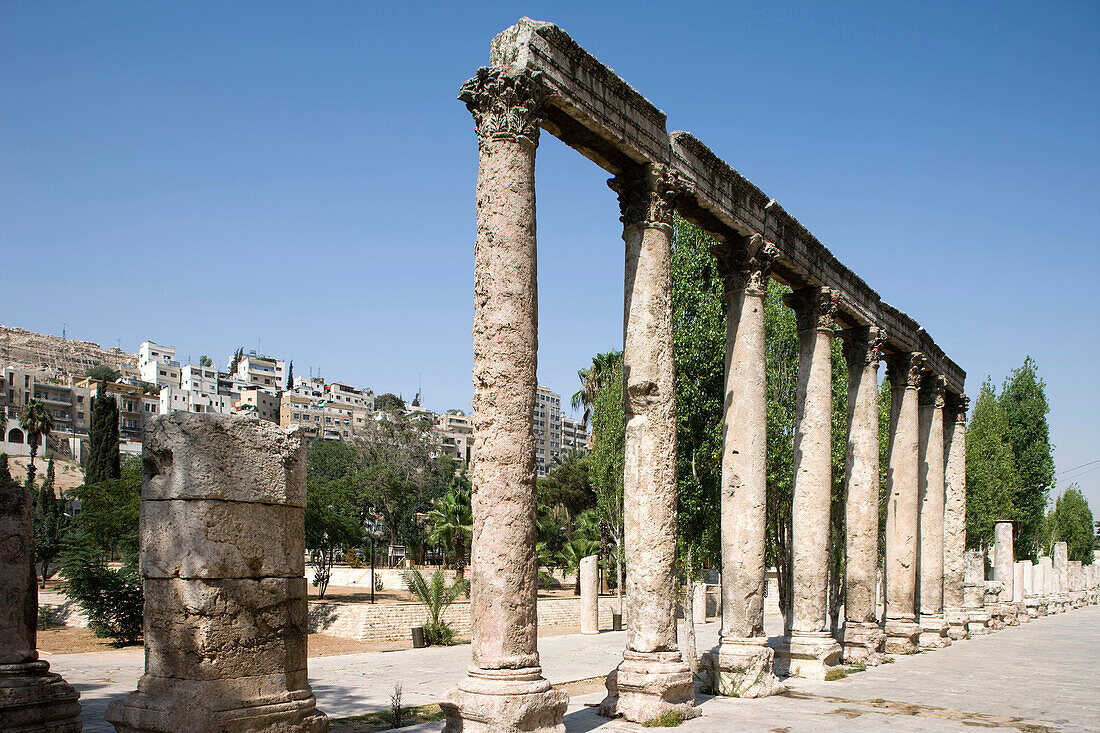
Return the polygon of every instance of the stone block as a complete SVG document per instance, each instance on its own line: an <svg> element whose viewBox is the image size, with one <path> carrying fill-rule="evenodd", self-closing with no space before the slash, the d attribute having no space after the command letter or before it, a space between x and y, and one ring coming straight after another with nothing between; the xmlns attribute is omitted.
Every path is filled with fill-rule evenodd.
<svg viewBox="0 0 1100 733"><path fill-rule="evenodd" d="M230 416L177 412L154 419L147 424L143 454L145 474L142 492L143 500L196 499L220 499L225 501L282 504L304 508L306 459L300 432L297 428L283 428L254 416Z"/></svg>
<svg viewBox="0 0 1100 733"><path fill-rule="evenodd" d="M842 660L846 663L855 663L875 666L885 661L886 632L878 624L849 622L845 625L842 642L843 651Z"/></svg>
<svg viewBox="0 0 1100 733"><path fill-rule="evenodd" d="M826 632L820 632L816 634L796 633L789 637L784 637L775 643L775 660L774 667L777 675L823 680L829 669L841 663L842 647Z"/></svg>
<svg viewBox="0 0 1100 733"><path fill-rule="evenodd" d="M760 638L737 643L724 642L702 656L701 665L706 675L710 689L713 694L743 698L755 698L773 695L785 691L785 687L774 673L774 650L767 646L766 639Z"/></svg>
<svg viewBox="0 0 1100 733"><path fill-rule="evenodd" d="M884 630L887 636L885 647L886 654L913 654L919 651L919 639L922 628L912 620L902 619L887 619L884 625Z"/></svg>
<svg viewBox="0 0 1100 733"><path fill-rule="evenodd" d="M472 668L458 687L447 692L439 705L447 717L443 733L565 733L564 716L568 703L568 695L563 691L552 689L549 682L541 677L541 669L535 668L488 670Z"/></svg>
<svg viewBox="0 0 1100 733"><path fill-rule="evenodd" d="M921 615L919 625L921 629L918 644L921 650L939 649L950 645L949 628L945 618L940 615Z"/></svg>
<svg viewBox="0 0 1100 733"><path fill-rule="evenodd" d="M670 711L677 711L683 720L700 716L700 710L695 705L693 674L678 652L635 652L628 649L624 653L624 659L617 668L608 674L606 681L607 695L600 705L599 714L605 717L622 717L631 722L642 723L655 719Z"/></svg>
<svg viewBox="0 0 1100 733"><path fill-rule="evenodd" d="M141 505L141 568L144 578L223 578L298 577L304 576L304 511L298 507L268 504L202 500L143 501Z"/></svg>

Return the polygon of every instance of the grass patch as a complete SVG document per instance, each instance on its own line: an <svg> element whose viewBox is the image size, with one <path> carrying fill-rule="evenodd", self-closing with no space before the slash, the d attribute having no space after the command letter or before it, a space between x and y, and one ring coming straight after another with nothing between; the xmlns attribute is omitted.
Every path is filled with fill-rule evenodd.
<svg viewBox="0 0 1100 733"><path fill-rule="evenodd" d="M385 710L352 717L333 720L334 723L340 724L340 730L358 733L376 733L377 731L392 730L393 714L391 710ZM430 704L413 707L403 707L401 717L403 727L424 723L444 720L445 715L438 704Z"/></svg>
<svg viewBox="0 0 1100 733"><path fill-rule="evenodd" d="M849 670L842 667L835 667L826 671L824 679L826 681L837 681L846 678L849 674Z"/></svg>
<svg viewBox="0 0 1100 733"><path fill-rule="evenodd" d="M683 722L683 718L680 712L676 710L668 710L656 718L643 722L641 727L677 727Z"/></svg>

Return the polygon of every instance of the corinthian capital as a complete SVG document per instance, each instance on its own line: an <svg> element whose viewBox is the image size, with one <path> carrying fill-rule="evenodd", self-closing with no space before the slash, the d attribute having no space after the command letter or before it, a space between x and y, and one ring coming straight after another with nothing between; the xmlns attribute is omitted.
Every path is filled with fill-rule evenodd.
<svg viewBox="0 0 1100 733"><path fill-rule="evenodd" d="M930 372L924 376L922 384L921 404L928 406L933 406L939 409L943 409L945 405L946 381L944 377Z"/></svg>
<svg viewBox="0 0 1100 733"><path fill-rule="evenodd" d="M685 183L674 169L662 164L647 164L623 172L608 181L608 186L618 194L621 215L620 220L627 226L638 224L671 226L676 198L686 189Z"/></svg>
<svg viewBox="0 0 1100 733"><path fill-rule="evenodd" d="M843 352L850 369L854 366L877 366L882 358L881 350L886 341L887 337L884 330L875 326L853 328L842 333L844 340Z"/></svg>
<svg viewBox="0 0 1100 733"><path fill-rule="evenodd" d="M835 321L839 300L837 293L828 287L807 287L792 292L784 297L784 302L795 311L798 331L816 330L831 333L835 327Z"/></svg>
<svg viewBox="0 0 1100 733"><path fill-rule="evenodd" d="M537 146L539 136L538 119L540 110L549 95L536 73L509 74L499 68L481 67L474 78L466 82L461 89L458 98L465 103L475 120L477 136L480 144L496 139L526 139Z"/></svg>
<svg viewBox="0 0 1100 733"><path fill-rule="evenodd" d="M920 388L925 372L926 359L921 352L901 352L887 357L887 375L895 388L916 389Z"/></svg>
<svg viewBox="0 0 1100 733"><path fill-rule="evenodd" d="M724 242L710 248L717 261L719 275L722 279L727 293L743 291L747 294L761 297L765 296L773 261L779 256L779 250L774 244L766 242L760 234L754 234L746 240L743 246L730 242Z"/></svg>
<svg viewBox="0 0 1100 733"><path fill-rule="evenodd" d="M946 400L946 409L954 415L954 419L957 424L965 426L967 412L969 408L970 398L963 394L948 394Z"/></svg>

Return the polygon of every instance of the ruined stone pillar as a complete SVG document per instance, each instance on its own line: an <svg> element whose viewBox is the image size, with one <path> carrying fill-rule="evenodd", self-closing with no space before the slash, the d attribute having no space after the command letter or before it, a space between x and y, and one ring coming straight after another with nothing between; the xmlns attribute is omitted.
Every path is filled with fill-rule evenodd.
<svg viewBox="0 0 1100 733"><path fill-rule="evenodd" d="M60 675L49 671L49 663L38 659L36 640L38 613L37 581L33 567L34 547L31 516L32 500L31 492L20 486L10 477L6 455L0 465L0 730L17 732L46 731L50 733L78 733L81 729L79 695Z"/></svg>
<svg viewBox="0 0 1100 733"><path fill-rule="evenodd" d="M773 672L774 655L764 632L765 542L766 524L766 370L764 302L774 248L767 244L758 235L745 241L743 246L727 242L714 249L724 281L726 300L725 413L723 417L721 520L722 575L721 588L722 628L718 647L703 655L702 665L707 671L712 689L720 694L751 698L770 695L784 689Z"/></svg>
<svg viewBox="0 0 1100 733"><path fill-rule="evenodd" d="M145 673L133 694L109 707L104 717L121 733L176 733L180 731L249 731L270 730L318 733L329 730L328 718L317 710L307 678L307 611L304 558L305 457L299 431L280 427L256 418L176 413L147 422L143 452L144 470L141 507L141 566L144 590Z"/></svg>
<svg viewBox="0 0 1100 733"><path fill-rule="evenodd" d="M1025 561L1016 561L1013 566L1014 575L1013 576L1013 583L1012 602L1017 603L1022 602L1024 598L1025 568Z"/></svg>
<svg viewBox="0 0 1100 733"><path fill-rule="evenodd" d="M990 616L984 608L985 583L984 578L984 554L979 550L965 550L964 555L964 600L963 604L968 613L967 624L967 631L972 634L981 634L988 633L988 626L990 622Z"/></svg>
<svg viewBox="0 0 1100 733"><path fill-rule="evenodd" d="M598 556L592 555L582 558L580 565L581 611L580 624L582 634L599 634L598 609Z"/></svg>
<svg viewBox="0 0 1100 733"><path fill-rule="evenodd" d="M1068 544L1064 542L1059 542L1054 544L1053 559L1053 591L1060 609L1064 610L1068 600Z"/></svg>
<svg viewBox="0 0 1100 733"><path fill-rule="evenodd" d="M1039 589L1039 593L1048 598L1054 595L1053 560L1050 556L1039 556L1039 562L1041 579Z"/></svg>
<svg viewBox="0 0 1100 733"><path fill-rule="evenodd" d="M707 592L707 587L705 582L699 581L692 581L693 603L693 622L696 624L704 624L707 620L706 606Z"/></svg>
<svg viewBox="0 0 1100 733"><path fill-rule="evenodd" d="M537 332L536 223L534 165L539 136L538 115L547 93L529 74L510 74L498 68L483 68L462 89L459 96L474 117L479 146L473 340L475 432L472 505L473 519L471 578L472 662L459 686L447 692L441 705L447 717L445 731L471 733L518 730L563 732L567 693L554 690L542 675L537 647L537 561L535 551L536 502L533 415L536 394Z"/></svg>
<svg viewBox="0 0 1100 733"><path fill-rule="evenodd" d="M964 603L964 558L966 534L966 415L969 399L964 395L950 395L944 417L945 463L945 486L943 560L944 571L943 596L945 619L948 623L950 638L962 639L967 631L968 615Z"/></svg>
<svg viewBox="0 0 1100 733"><path fill-rule="evenodd" d="M891 427L887 479L887 513L885 539L886 608L884 628L887 635L886 651L895 654L908 654L917 652L920 628L916 621L916 592L918 549L918 512L919 425L918 394L924 369L924 356L916 352L895 354L887 359L887 373L892 389Z"/></svg>
<svg viewBox="0 0 1100 733"><path fill-rule="evenodd" d="M879 625L876 611L879 541L879 408L878 367L885 335L881 329L870 327L846 332L845 354L849 375L848 400L848 437L845 470L845 488L846 536L843 656L846 662L876 665L884 661L885 633Z"/></svg>
<svg viewBox="0 0 1100 733"><path fill-rule="evenodd" d="M919 643L921 648L928 649L940 648L950 644L944 613L943 587L944 583L944 514L945 502L943 409L945 404L945 382L942 376L930 376L924 379L924 389L920 396L919 421L919 446L920 454L919 477L919 549L918 598L920 634Z"/></svg>
<svg viewBox="0 0 1100 733"><path fill-rule="evenodd" d="M1001 601L1009 600L1013 597L1014 577L1014 559L1012 521L997 521L995 525L994 554L993 563L994 575L993 580L1000 583L1002 588Z"/></svg>
<svg viewBox="0 0 1100 733"><path fill-rule="evenodd" d="M840 662L841 648L831 636L827 611L831 486L831 427L832 405L831 376L831 348L838 298L829 288L810 287L794 291L786 299L796 314L800 344L794 447L791 551L792 555L792 629L775 650L777 673L823 680L828 668Z"/></svg>
<svg viewBox="0 0 1100 733"><path fill-rule="evenodd" d="M675 172L661 165L649 165L625 171L608 183L618 193L626 247L623 369L625 394L624 537L628 571L625 582L628 623L628 642L623 661L607 678L608 695L600 706L600 714L642 723L674 709L685 719L700 714L695 707L692 673L679 652L677 636L678 597L676 572L677 542L677 437L671 288L671 250L673 203L681 188Z"/></svg>

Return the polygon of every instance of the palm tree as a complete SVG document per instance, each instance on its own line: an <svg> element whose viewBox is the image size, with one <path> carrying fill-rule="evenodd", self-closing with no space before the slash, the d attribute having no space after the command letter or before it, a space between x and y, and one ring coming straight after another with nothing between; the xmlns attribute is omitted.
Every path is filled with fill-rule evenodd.
<svg viewBox="0 0 1100 733"><path fill-rule="evenodd" d="M442 546L449 560L455 567L458 579L464 578L467 542L472 535L472 517L471 498L469 493L452 485L445 494L437 498L433 503L433 508L426 514L431 526L429 533L430 541Z"/></svg>
<svg viewBox="0 0 1100 733"><path fill-rule="evenodd" d="M404 580L408 589L424 607L428 615L424 628L426 641L430 644L449 644L453 638L453 630L442 619L443 612L466 590L466 581L458 579L451 585L447 587L443 570L437 569L427 580L418 569L413 568L405 572Z"/></svg>
<svg viewBox="0 0 1100 733"><path fill-rule="evenodd" d="M600 541L587 539L578 536L565 544L557 556L563 570L570 573L575 573L575 595L580 595L580 563L583 558L592 555L598 555L600 548Z"/></svg>
<svg viewBox="0 0 1100 733"><path fill-rule="evenodd" d="M38 450L38 443L52 432L53 424L49 410L41 400L31 399L25 405L20 416L20 426L27 435L30 446L30 462L27 473L27 486L33 486L36 471L35 460Z"/></svg>
<svg viewBox="0 0 1100 733"><path fill-rule="evenodd" d="M613 350L608 352L600 353L593 357L591 368L578 370L578 377L581 383L581 389L572 396L571 404L574 410L584 408L583 419L584 426L587 427L591 416L592 407L595 402L596 395L603 384L607 374L611 373L616 363L622 362L622 351Z"/></svg>

